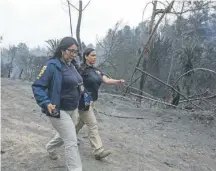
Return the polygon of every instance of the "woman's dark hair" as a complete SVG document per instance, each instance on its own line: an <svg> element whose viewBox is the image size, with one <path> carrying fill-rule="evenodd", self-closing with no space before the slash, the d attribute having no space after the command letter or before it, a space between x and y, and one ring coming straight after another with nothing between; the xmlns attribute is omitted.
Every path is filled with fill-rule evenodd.
<svg viewBox="0 0 216 171"><path fill-rule="evenodd" d="M60 58L62 54L61 50L62 52L62 50L64 51L71 46L75 44L78 48L78 44L77 42L74 38L70 37L64 37L60 42L53 56L53 58Z"/></svg>
<svg viewBox="0 0 216 171"><path fill-rule="evenodd" d="M85 57L89 55L89 54L94 51L96 50L92 48L88 48L84 51L83 56L83 64L86 64L86 58Z"/></svg>

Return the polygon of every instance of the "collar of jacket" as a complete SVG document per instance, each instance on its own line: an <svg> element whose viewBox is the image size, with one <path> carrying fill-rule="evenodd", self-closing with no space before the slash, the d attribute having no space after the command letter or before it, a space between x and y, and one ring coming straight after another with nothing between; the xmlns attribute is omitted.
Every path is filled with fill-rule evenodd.
<svg viewBox="0 0 216 171"><path fill-rule="evenodd" d="M60 71L62 68L62 64L60 60L61 59L55 58L57 59L53 59L49 60L49 63L54 64Z"/></svg>
<svg viewBox="0 0 216 171"><path fill-rule="evenodd" d="M93 69L94 65L92 64L88 64L86 63L87 68L88 67L92 67Z"/></svg>
<svg viewBox="0 0 216 171"><path fill-rule="evenodd" d="M95 68L94 65L89 64L85 64L85 68L87 69L88 68Z"/></svg>
<svg viewBox="0 0 216 171"><path fill-rule="evenodd" d="M73 63L72 64L73 60L69 62L67 62L62 58L58 59L61 60L59 61L66 65L71 66Z"/></svg>

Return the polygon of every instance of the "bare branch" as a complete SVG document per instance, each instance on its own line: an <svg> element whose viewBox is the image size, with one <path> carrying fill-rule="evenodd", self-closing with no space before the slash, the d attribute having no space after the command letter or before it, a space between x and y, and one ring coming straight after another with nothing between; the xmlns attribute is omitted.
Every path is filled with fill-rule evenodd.
<svg viewBox="0 0 216 171"><path fill-rule="evenodd" d="M189 9L188 9L184 11L183 12L184 5L184 1L183 4L182 8L180 12L175 12L177 11L171 12L171 11L168 13L173 14L180 14L180 15L188 12L197 11L204 9L206 9L215 8L216 6L212 6L207 8L205 7L208 6L208 5L214 3L210 1L209 1L204 4L203 5L201 8ZM172 9L174 9L173 7Z"/></svg>
<svg viewBox="0 0 216 171"><path fill-rule="evenodd" d="M177 14L177 13L175 9L174 10L174 5L172 8L176 16L179 17L182 15L183 10L185 6L185 2L184 0L182 6L180 14L181 15Z"/></svg>
<svg viewBox="0 0 216 171"><path fill-rule="evenodd" d="M98 68L99 67L103 65L103 64L107 62L111 65L113 66L114 65L110 63L109 60L111 56L111 51L114 46L115 46L117 38L116 40L116 36L115 36L117 31L119 27L122 22L123 21L119 21L116 23L111 35L111 39L110 41L111 43L107 51L106 47L103 46L102 43L98 44L102 47L103 47L106 52L107 59L106 57L106 59L103 63L99 64ZM114 69L116 69L115 67Z"/></svg>
<svg viewBox="0 0 216 171"><path fill-rule="evenodd" d="M153 1L153 10L150 22L148 32L150 35L152 33L152 29L154 24L156 14L157 2L158 1Z"/></svg>
<svg viewBox="0 0 216 171"><path fill-rule="evenodd" d="M159 1L157 2L161 4L165 7L167 6L163 3L164 2Z"/></svg>
<svg viewBox="0 0 216 171"><path fill-rule="evenodd" d="M64 12L68 13L68 4L67 1L69 0L63 1L65 0L61 0L61 7ZM67 9L63 8L66 7L67 7Z"/></svg>
<svg viewBox="0 0 216 171"><path fill-rule="evenodd" d="M82 10L83 11L86 9L89 4L90 4L91 0L89 0L89 1L86 5Z"/></svg>
<svg viewBox="0 0 216 171"><path fill-rule="evenodd" d="M197 9L189 9L182 12L168 12L171 14L183 14L189 12L202 10L199 8ZM216 6L212 6L214 7L205 8L205 9L215 8ZM203 8L203 9L204 9L204 8Z"/></svg>
<svg viewBox="0 0 216 171"><path fill-rule="evenodd" d="M104 50L105 48L99 40L99 39L100 38L96 37L97 44L99 44Z"/></svg>
<svg viewBox="0 0 216 171"><path fill-rule="evenodd" d="M68 11L70 24L71 37L73 37L72 25L71 16L71 11L69 3L70 3L69 0L67 0L68 6Z"/></svg>
<svg viewBox="0 0 216 171"><path fill-rule="evenodd" d="M142 24L144 20L144 14L147 7L150 3L151 3L153 2L148 2L143 10L142 17ZM142 30L144 30L143 28Z"/></svg>
<svg viewBox="0 0 216 171"><path fill-rule="evenodd" d="M164 12L159 19L154 28L153 31L152 31L147 43L146 42L146 46L145 49L147 47L149 43L150 43L155 31L156 31L157 28L164 16L169 10L172 6L173 6L174 2L173 0L168 7L164 10Z"/></svg>
<svg viewBox="0 0 216 171"><path fill-rule="evenodd" d="M183 11L185 6L185 2L183 1L181 12L181 15ZM173 9L174 9L174 8L173 7Z"/></svg>
<svg viewBox="0 0 216 171"><path fill-rule="evenodd" d="M163 13L164 13L165 10L163 9L156 9L156 14Z"/></svg>
<svg viewBox="0 0 216 171"><path fill-rule="evenodd" d="M79 11L79 9L69 2L69 3L72 7L78 11Z"/></svg>

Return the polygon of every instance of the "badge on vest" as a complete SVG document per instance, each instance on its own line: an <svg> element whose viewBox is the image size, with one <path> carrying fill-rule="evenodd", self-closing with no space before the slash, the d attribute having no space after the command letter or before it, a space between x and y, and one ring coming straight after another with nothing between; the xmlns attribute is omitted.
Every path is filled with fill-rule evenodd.
<svg viewBox="0 0 216 171"><path fill-rule="evenodd" d="M43 67L40 72L38 76L37 77L38 80L42 75L46 69L47 67L48 66L43 66Z"/></svg>
<svg viewBox="0 0 216 171"><path fill-rule="evenodd" d="M80 91L83 92L84 92L84 86L82 85L80 85Z"/></svg>
<svg viewBox="0 0 216 171"><path fill-rule="evenodd" d="M98 71L94 71L100 76L101 76L101 72L97 70Z"/></svg>

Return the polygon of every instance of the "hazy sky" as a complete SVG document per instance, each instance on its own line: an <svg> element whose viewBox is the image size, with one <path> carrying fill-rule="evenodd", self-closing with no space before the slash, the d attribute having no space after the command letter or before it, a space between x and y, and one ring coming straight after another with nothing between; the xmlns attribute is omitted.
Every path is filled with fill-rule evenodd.
<svg viewBox="0 0 216 171"><path fill-rule="evenodd" d="M24 42L31 47L34 47L38 45L42 46L45 45L44 41L53 38L60 38L70 35L69 20L66 6L64 6L65 0L0 0L0 19L1 23L0 30L0 36L3 35L3 46L7 46L9 44L16 44L20 42ZM81 30L81 39L87 44L91 43L95 44L96 40L96 36L103 37L108 29L114 26L117 21L123 20L124 24L128 24L133 27L134 26L141 22L143 9L148 1L142 0L91 0L91 2L84 12L83 14ZM74 35L76 26L78 13L75 9L72 9L72 17L73 29ZM149 17L152 6L149 6L145 14L145 18ZM71 0L72 3L78 7L78 0ZM84 6L89 0L83 0Z"/></svg>

